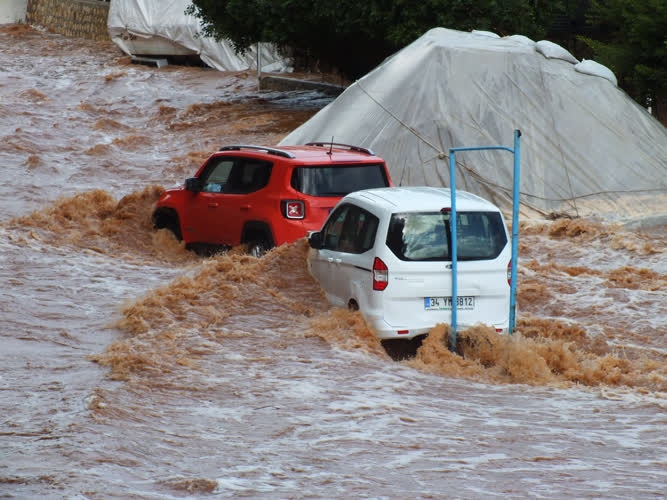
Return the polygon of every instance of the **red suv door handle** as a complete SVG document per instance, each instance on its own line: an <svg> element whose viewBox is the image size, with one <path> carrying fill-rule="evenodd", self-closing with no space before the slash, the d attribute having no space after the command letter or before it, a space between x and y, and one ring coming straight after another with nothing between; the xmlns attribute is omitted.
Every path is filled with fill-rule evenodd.
<svg viewBox="0 0 667 500"><path fill-rule="evenodd" d="M242 204L240 208L243 210L249 210L251 209L251 205L249 204L244 204L243 206Z"/></svg>
<svg viewBox="0 0 667 500"><path fill-rule="evenodd" d="M219 203L215 202L211 202L207 205L212 208L217 208L219 205Z"/></svg>

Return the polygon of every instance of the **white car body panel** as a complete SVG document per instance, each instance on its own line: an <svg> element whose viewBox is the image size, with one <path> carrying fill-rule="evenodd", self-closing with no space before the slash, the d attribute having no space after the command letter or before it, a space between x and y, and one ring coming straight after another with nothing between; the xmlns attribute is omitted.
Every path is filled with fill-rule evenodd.
<svg viewBox="0 0 667 500"><path fill-rule="evenodd" d="M361 253L349 253L326 249L312 249L309 255L309 267L314 278L320 283L332 305L342 307L357 304L368 324L380 339L411 338L428 333L437 323L451 323L451 308L444 310L425 310L424 297L451 297L452 285L451 261L408 261L399 259L385 243L392 213L437 211L449 206L450 194L448 189L407 187L368 190L352 193L339 202L338 207L345 203L352 204L380 218L373 248ZM507 278L511 252L510 238L503 220L506 243L497 257L489 260L459 260L457 267L458 280L457 294L459 298L474 297L474 310L468 305L457 308L457 324L463 327L480 323L488 325L499 331L506 331L509 326L510 288ZM498 208L483 199L462 191L457 191L457 212L500 212ZM377 256L388 266L388 285L383 291L373 290L373 262Z"/></svg>

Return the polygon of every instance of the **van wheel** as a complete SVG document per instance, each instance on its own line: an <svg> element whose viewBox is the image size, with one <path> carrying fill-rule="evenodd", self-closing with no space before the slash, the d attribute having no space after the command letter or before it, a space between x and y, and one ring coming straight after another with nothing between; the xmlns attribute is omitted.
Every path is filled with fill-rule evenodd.
<svg viewBox="0 0 667 500"><path fill-rule="evenodd" d="M400 361L415 358L418 348L421 346L424 336L420 336L412 339L386 339L381 341L382 346L390 357L395 361Z"/></svg>

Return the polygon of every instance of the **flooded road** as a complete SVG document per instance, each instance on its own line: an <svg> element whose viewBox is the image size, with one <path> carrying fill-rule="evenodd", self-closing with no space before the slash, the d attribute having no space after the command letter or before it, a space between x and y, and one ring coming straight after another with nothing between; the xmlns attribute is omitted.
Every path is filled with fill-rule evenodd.
<svg viewBox="0 0 667 500"><path fill-rule="evenodd" d="M504 338L482 327L459 333L461 356L444 348L445 327L436 327L413 360L395 362L388 357L359 314L330 308L306 268L307 244L302 240L254 260L238 249L206 260L185 251L167 232L150 229L151 206L163 189L182 183L213 150L230 143L275 144L329 101L316 93L259 93L253 72L225 73L194 67L149 67L133 65L112 44L70 39L20 26L0 26L0 317L0 498L145 499L210 498L664 498L667 478L667 227L636 231L588 220L526 221L521 222L517 333Z"/></svg>

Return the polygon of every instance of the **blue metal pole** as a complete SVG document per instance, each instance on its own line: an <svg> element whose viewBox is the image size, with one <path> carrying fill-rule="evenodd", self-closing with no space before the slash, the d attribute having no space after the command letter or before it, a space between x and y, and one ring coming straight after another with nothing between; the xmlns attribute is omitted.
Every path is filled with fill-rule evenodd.
<svg viewBox="0 0 667 500"><path fill-rule="evenodd" d="M513 152L514 156L513 183L513 206L512 229L512 247L511 262L512 264L510 278L511 282L510 293L510 315L509 334L514 333L516 318L516 297L517 279L518 257L519 210L520 202L520 144L521 130L515 130L514 137L514 148Z"/></svg>
<svg viewBox="0 0 667 500"><path fill-rule="evenodd" d="M456 197L455 152L450 149L450 187L451 207L450 218L451 240L451 257L452 269L451 278L452 282L451 309L451 319L452 337L450 349L452 352L456 352L457 318L457 232Z"/></svg>
<svg viewBox="0 0 667 500"><path fill-rule="evenodd" d="M504 150L514 154L513 186L512 242L511 257L512 266L510 274L510 315L509 334L513 333L515 326L516 304L516 289L518 261L518 242L520 194L520 140L521 134L520 130L515 130L514 137L514 149L504 146L467 147L455 148L450 148L450 183L451 203L452 275L452 313L451 317L452 337L451 351L455 351L456 346L457 314L456 304L457 300L457 247L456 240L457 236L456 225L456 208L455 153L459 151Z"/></svg>

